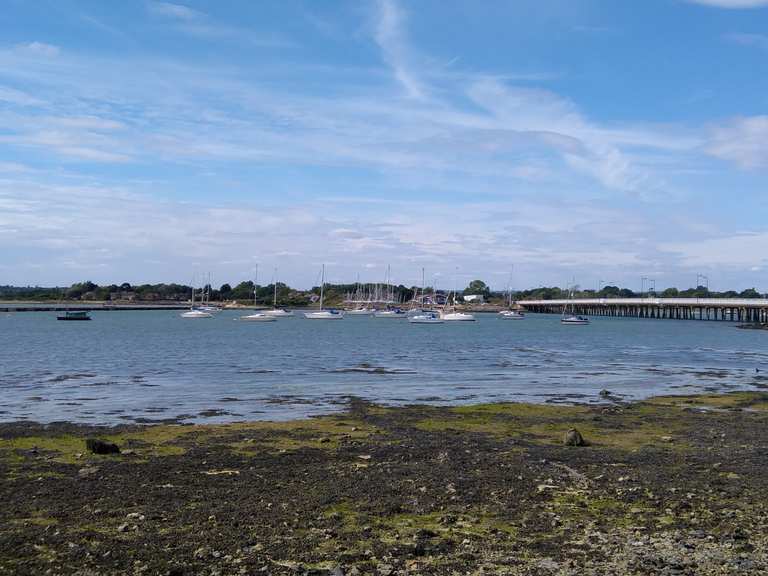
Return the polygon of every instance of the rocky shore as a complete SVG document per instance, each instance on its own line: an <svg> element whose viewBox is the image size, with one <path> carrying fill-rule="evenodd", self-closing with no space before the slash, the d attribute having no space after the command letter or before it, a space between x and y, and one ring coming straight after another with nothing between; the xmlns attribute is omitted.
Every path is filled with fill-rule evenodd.
<svg viewBox="0 0 768 576"><path fill-rule="evenodd" d="M394 409L353 400L344 414L287 423L93 428L64 424L0 423L0 574L164 575L315 574L340 575L451 574L570 575L598 574L647 575L767 574L768 570L768 394L736 393L716 396L663 397L632 404L609 402L602 406L482 405L455 408L418 406Z"/></svg>

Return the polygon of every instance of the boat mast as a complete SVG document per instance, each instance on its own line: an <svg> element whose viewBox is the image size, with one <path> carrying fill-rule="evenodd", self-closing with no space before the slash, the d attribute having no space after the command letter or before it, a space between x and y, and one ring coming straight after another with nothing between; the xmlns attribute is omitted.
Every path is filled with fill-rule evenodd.
<svg viewBox="0 0 768 576"><path fill-rule="evenodd" d="M277 308L276 304L277 300L277 267L275 267L274 272L274 291L273 304L273 308Z"/></svg>
<svg viewBox="0 0 768 576"><path fill-rule="evenodd" d="M258 263L256 263L255 268L254 289L254 307L258 306L257 305L257 297L258 275Z"/></svg>
<svg viewBox="0 0 768 576"><path fill-rule="evenodd" d="M324 291L324 272L325 268L323 263L322 265L321 280L321 284L320 305L320 309L322 312L323 307Z"/></svg>

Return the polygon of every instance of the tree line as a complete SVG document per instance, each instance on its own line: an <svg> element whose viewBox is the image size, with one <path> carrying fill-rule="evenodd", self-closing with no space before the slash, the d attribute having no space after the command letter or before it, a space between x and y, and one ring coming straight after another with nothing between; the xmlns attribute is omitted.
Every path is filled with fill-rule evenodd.
<svg viewBox="0 0 768 576"><path fill-rule="evenodd" d="M89 301L188 302L193 288L189 285L169 283L132 285L128 283L104 285L97 285L89 280L66 287L36 287L0 286L0 300L30 300L51 301L68 300ZM646 292L641 294L630 289L608 285L599 290L573 289L573 298L630 298L644 296L692 298L762 298L767 296L752 288L740 291L711 291L705 286L684 289L668 288L658 292ZM275 291L275 284L257 285L249 279L233 286L226 283L217 288L208 285L197 289L196 298L203 292L216 302L233 301L263 305L272 303ZM298 290L278 281L277 286L277 303L284 306L302 306L310 304L320 294L320 287L316 286L308 290ZM569 298L569 290L558 287L539 287L526 290L512 290L512 300L548 300ZM341 303L348 294L353 294L360 287L364 293L370 293L376 284L325 284L325 299L330 303ZM487 302L502 303L510 297L506 291L492 291L483 280L472 280L464 290L459 291L459 295L482 295ZM395 285L386 287L398 302L409 302L421 289L414 286ZM431 288L426 289L430 292L435 291ZM449 291L436 290L445 293Z"/></svg>

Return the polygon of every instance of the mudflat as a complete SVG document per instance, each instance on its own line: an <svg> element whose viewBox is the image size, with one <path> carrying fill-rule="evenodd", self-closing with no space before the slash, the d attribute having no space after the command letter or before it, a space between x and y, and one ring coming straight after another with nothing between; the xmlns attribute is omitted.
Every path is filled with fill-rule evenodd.
<svg viewBox="0 0 768 576"><path fill-rule="evenodd" d="M721 395L660 397L631 404L611 402L598 406L560 406L507 403L468 406L387 408L352 399L344 413L284 423L248 422L223 425L160 425L99 428L68 424L0 423L0 574L209 574L327 574L331 575L458 574L572 575L595 574L764 574L768 572L768 393L743 392ZM94 454L85 447L89 437L118 445L119 454ZM565 445L577 429L587 446Z"/></svg>

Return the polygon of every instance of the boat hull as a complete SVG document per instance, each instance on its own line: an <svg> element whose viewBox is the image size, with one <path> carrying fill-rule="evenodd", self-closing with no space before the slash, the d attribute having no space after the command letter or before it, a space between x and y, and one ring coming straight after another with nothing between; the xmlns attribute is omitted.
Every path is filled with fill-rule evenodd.
<svg viewBox="0 0 768 576"><path fill-rule="evenodd" d="M214 316L208 312L196 311L191 311L180 314L180 317L186 319L198 319L211 318Z"/></svg>
<svg viewBox="0 0 768 576"><path fill-rule="evenodd" d="M242 316L239 318L241 321L254 322L274 322L278 319L272 316L268 316L262 313L257 314Z"/></svg>
<svg viewBox="0 0 768 576"><path fill-rule="evenodd" d="M344 314L339 313L323 312L308 312L304 314L305 319L316 320L339 320L344 318Z"/></svg>
<svg viewBox="0 0 768 576"><path fill-rule="evenodd" d="M469 314L459 313L449 313L441 316L441 319L445 321L455 321L472 322L477 320L473 315Z"/></svg>
<svg viewBox="0 0 768 576"><path fill-rule="evenodd" d="M266 310L262 313L268 316L277 318L286 317L293 317L294 313L293 312L280 309L274 309L272 310Z"/></svg>

